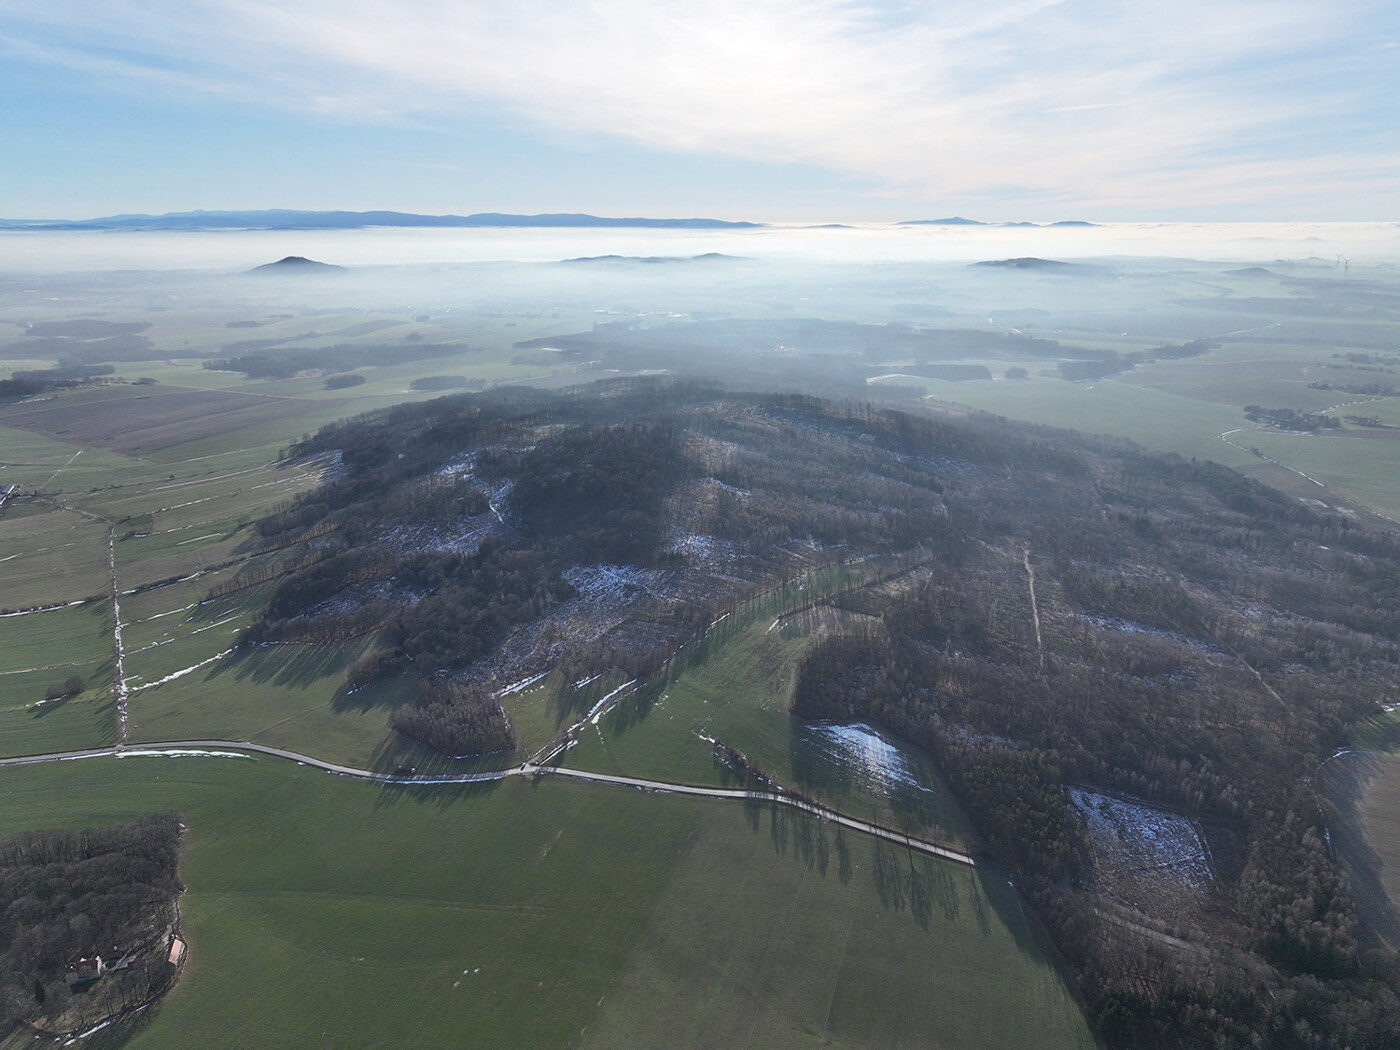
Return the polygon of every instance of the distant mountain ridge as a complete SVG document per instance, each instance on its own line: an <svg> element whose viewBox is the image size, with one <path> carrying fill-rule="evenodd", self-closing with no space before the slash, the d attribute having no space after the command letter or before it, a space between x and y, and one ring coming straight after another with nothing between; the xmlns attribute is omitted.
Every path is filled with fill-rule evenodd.
<svg viewBox="0 0 1400 1050"><path fill-rule="evenodd" d="M369 227L434 228L656 228L683 229L754 229L772 225L768 223L701 218L602 217L584 213L551 213L535 214L489 213L431 215L387 210L368 211L270 209L236 211L202 210L158 214L122 214L86 219L0 219L0 229L53 230L282 230L355 229ZM1004 226L1043 227L1095 226L1091 221L1067 220L1041 224L1027 221L992 222L956 217L910 220L893 224L899 226ZM828 224L813 228L845 228L843 224Z"/></svg>
<svg viewBox="0 0 1400 1050"><path fill-rule="evenodd" d="M1092 227L1098 224L1081 220L1065 220L1042 224L1028 221L990 222L954 216L949 218L910 220L895 224L901 226L1000 226L1023 227Z"/></svg>
<svg viewBox="0 0 1400 1050"><path fill-rule="evenodd" d="M0 220L0 228L19 229L201 230L218 229L349 229L373 226L470 228L479 227L612 227L704 229L755 228L765 224L704 218L678 218L602 217L577 213L523 215L499 213L481 213L469 215L426 215L393 211L311 211L274 209L249 211L200 211L169 213L160 215L126 214L83 220Z"/></svg>

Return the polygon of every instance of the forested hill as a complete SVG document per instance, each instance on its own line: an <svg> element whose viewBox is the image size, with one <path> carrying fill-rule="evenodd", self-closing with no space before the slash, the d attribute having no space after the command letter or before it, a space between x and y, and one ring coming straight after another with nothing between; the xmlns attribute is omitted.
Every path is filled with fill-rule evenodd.
<svg viewBox="0 0 1400 1050"><path fill-rule="evenodd" d="M791 703L802 716L871 719L930 748L998 860L1010 867L1052 932L1111 1046L1388 1046L1400 1023L1395 957L1360 950L1346 882L1327 846L1326 816L1311 777L1355 726L1400 692L1400 547L1394 538L1317 511L1226 469L985 416L914 414L799 397L731 394L697 383L637 379L563 393L508 389L405 406L329 427L290 451L338 461L326 483L258 524L285 575L251 641L333 640L376 632L383 645L351 672L353 685L388 676L421 682L418 701L397 712L398 727L454 755L511 748L512 731L493 695L503 681L561 666L581 676L615 666L631 677L657 673L676 649L737 598L810 565L897 554L910 569L898 580L844 594L845 628L820 635L799 668ZM1202 873L1183 882L1170 867L1110 872L1092 833L1121 803L1191 823L1203 841ZM631 589L600 591L600 577L631 580Z"/></svg>

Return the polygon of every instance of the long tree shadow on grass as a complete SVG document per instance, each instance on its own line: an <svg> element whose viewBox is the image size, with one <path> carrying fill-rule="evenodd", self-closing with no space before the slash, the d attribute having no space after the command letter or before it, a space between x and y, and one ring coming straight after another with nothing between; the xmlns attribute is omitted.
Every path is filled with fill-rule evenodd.
<svg viewBox="0 0 1400 1050"><path fill-rule="evenodd" d="M1351 882L1350 891L1362 919L1360 935L1365 946L1394 948L1400 944L1400 917L1385 887L1382 875L1384 862L1364 835L1361 806L1368 787L1373 779L1384 774L1383 767L1388 757L1368 750L1338 754L1328 761L1320 776L1328 798L1337 811L1339 819L1329 821L1332 841L1342 859Z"/></svg>
<svg viewBox="0 0 1400 1050"><path fill-rule="evenodd" d="M353 690L343 684L337 689L331 701L331 710L336 713L364 713L377 709L391 711L413 699L414 691L412 682L406 675L374 682Z"/></svg>
<svg viewBox="0 0 1400 1050"><path fill-rule="evenodd" d="M853 869L849 844L842 826L822 820L805 813L794 812L784 806L767 801L750 798L743 802L744 818L753 834L761 832L765 810L769 818L769 838L776 854L783 857L791 856L822 876L827 877L833 852L838 862L838 877L843 884L849 882ZM753 784L756 789L763 790L762 785Z"/></svg>
<svg viewBox="0 0 1400 1050"><path fill-rule="evenodd" d="M433 778L495 773L514 764L515 752L503 751L472 758L460 758L447 755L397 731L391 731L375 748L368 764L370 769L400 778L411 784L413 778L429 779ZM453 785L436 785L444 790Z"/></svg>
<svg viewBox="0 0 1400 1050"><path fill-rule="evenodd" d="M918 926L925 931L929 930L935 910L940 911L945 921L954 923L961 913L961 893L950 864L877 838L873 843L873 875L877 892L884 908L901 911L908 910Z"/></svg>
<svg viewBox="0 0 1400 1050"><path fill-rule="evenodd" d="M620 734L636 726L645 720L660 698L670 681L670 677L663 675L650 682L641 683L629 693L618 698L607 712L608 728Z"/></svg>
<svg viewBox="0 0 1400 1050"><path fill-rule="evenodd" d="M240 647L227 659L215 665L208 676L211 681L225 675L232 675L240 681L249 680L256 684L272 684L295 687L304 687L324 678L343 674L362 652L363 645L280 644L267 646Z"/></svg>
<svg viewBox="0 0 1400 1050"><path fill-rule="evenodd" d="M391 809L401 805L430 805L440 811L446 812L457 805L483 799L498 790L501 785L499 779L458 784L429 784L391 783L382 785L373 805L376 810Z"/></svg>
<svg viewBox="0 0 1400 1050"><path fill-rule="evenodd" d="M841 827L816 818L808 814L795 812L784 806L764 801L752 799L744 801L745 819L753 833L761 831L763 812L767 811L770 842L777 855L799 861L809 870L814 870L823 877L827 877L833 850L838 858L841 882L848 882L850 875L850 858ZM761 785L753 785L761 790Z"/></svg>

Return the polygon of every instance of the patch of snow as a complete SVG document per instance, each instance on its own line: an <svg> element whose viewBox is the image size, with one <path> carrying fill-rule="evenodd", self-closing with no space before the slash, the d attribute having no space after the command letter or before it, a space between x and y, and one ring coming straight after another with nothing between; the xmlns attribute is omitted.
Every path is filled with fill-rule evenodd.
<svg viewBox="0 0 1400 1050"><path fill-rule="evenodd" d="M191 635L197 634L221 626L238 618L241 613L235 613L222 620L196 629L190 632Z"/></svg>
<svg viewBox="0 0 1400 1050"><path fill-rule="evenodd" d="M445 463L436 470L434 476L438 477L459 478L469 478L472 474L475 466L476 454L473 452L456 458Z"/></svg>
<svg viewBox="0 0 1400 1050"><path fill-rule="evenodd" d="M127 656L139 654L162 645L170 644L178 639L171 637L167 637L148 644L133 650L127 650ZM137 675L127 677L128 682L133 681L143 676Z"/></svg>
<svg viewBox="0 0 1400 1050"><path fill-rule="evenodd" d="M67 602L64 602L53 605L45 606L12 612L0 613L0 618L6 618L30 615L43 612L59 610L67 607L71 604Z"/></svg>
<svg viewBox="0 0 1400 1050"><path fill-rule="evenodd" d="M514 482L506 481L491 492L488 501L488 507L497 519L500 525L507 527L507 523L500 509L508 499Z"/></svg>
<svg viewBox="0 0 1400 1050"><path fill-rule="evenodd" d="M191 666L172 673L157 681L136 687L132 692L152 688L173 681L221 659L232 653L235 649L231 648L223 651L210 658Z"/></svg>
<svg viewBox="0 0 1400 1050"><path fill-rule="evenodd" d="M1080 613L1079 618L1102 628L1127 633L1145 634L1170 639L1200 652L1224 655L1223 650L1209 644L1180 633L1136 622L1094 613Z"/></svg>
<svg viewBox="0 0 1400 1050"><path fill-rule="evenodd" d="M585 717L596 726L606 704L621 693L637 684L637 679L634 678L613 690L598 701Z"/></svg>
<svg viewBox="0 0 1400 1050"><path fill-rule="evenodd" d="M196 607L199 603L193 603L187 606L161 613L155 614L140 620L128 621L129 624L145 623L152 620L187 611Z"/></svg>
<svg viewBox="0 0 1400 1050"><path fill-rule="evenodd" d="M494 694L494 698L499 698L521 692L537 682L547 677L550 672L546 671L507 686Z"/></svg>
<svg viewBox="0 0 1400 1050"><path fill-rule="evenodd" d="M808 728L812 734L827 745L830 751L855 767L876 783L892 786L923 788L910 769L903 751L873 727L864 723L818 723L809 723Z"/></svg>
<svg viewBox="0 0 1400 1050"><path fill-rule="evenodd" d="M718 488L729 492L743 498L748 497L751 493L747 490L742 489L728 484L713 477L706 479L709 483Z"/></svg>
<svg viewBox="0 0 1400 1050"><path fill-rule="evenodd" d="M1190 818L1139 802L1134 802L1078 788L1070 789L1071 799L1086 821L1097 865L1106 865L1115 870L1159 870L1172 872L1183 882L1194 888L1203 888L1211 881L1211 872L1205 847Z"/></svg>
<svg viewBox="0 0 1400 1050"><path fill-rule="evenodd" d="M215 498L211 496L180 504L162 508L155 513L165 513L170 511L200 504L211 501Z"/></svg>
<svg viewBox="0 0 1400 1050"><path fill-rule="evenodd" d="M189 539L178 542L176 545L184 545L212 538L216 538L222 535L221 533L212 533Z"/></svg>
<svg viewBox="0 0 1400 1050"><path fill-rule="evenodd" d="M255 756L246 753L192 749L145 749L141 750L127 750L116 752L116 757L120 759L136 757L213 757L251 760L256 761Z"/></svg>
<svg viewBox="0 0 1400 1050"><path fill-rule="evenodd" d="M644 596L660 597L654 592L664 583L665 570L648 570L629 565L576 565L564 570L561 576L578 594L579 598L588 603L598 605L632 601Z"/></svg>

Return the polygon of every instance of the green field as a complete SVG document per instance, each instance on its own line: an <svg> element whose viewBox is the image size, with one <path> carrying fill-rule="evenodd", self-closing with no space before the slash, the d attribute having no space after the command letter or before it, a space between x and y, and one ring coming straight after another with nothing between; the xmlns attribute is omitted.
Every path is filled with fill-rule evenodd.
<svg viewBox="0 0 1400 1050"><path fill-rule="evenodd" d="M110 588L108 562L107 529L102 523L40 503L26 504L31 513L0 518L0 568L5 582L0 603L12 610L81 600L89 596L105 594Z"/></svg>
<svg viewBox="0 0 1400 1050"><path fill-rule="evenodd" d="M770 809L546 780L535 785L517 779L490 788L384 789L272 760L108 758L0 770L0 824L6 831L118 821L145 812L178 808L188 825L182 912L192 954L181 982L167 999L123 1028L90 1037L91 1046L556 1046L911 1046L1092 1047L1079 1013L1005 884Z"/></svg>
<svg viewBox="0 0 1400 1050"><path fill-rule="evenodd" d="M1372 400L1361 395L1309 387L1309 383L1393 383L1394 374L1339 367L1325 346L1301 340L1297 343L1228 343L1200 357L1143 364L1129 371L1092 382L1066 382L1032 366L1030 380L958 383L926 381L928 396L936 402L967 406L1008 417L1133 440L1147 448L1222 463L1292 492L1307 492L1277 469L1244 450L1254 447L1285 465L1320 480L1327 490L1310 494L1334 506L1353 503L1391 517L1400 517L1400 473L1393 468L1400 455L1400 432L1347 425L1340 431L1318 436L1288 434L1250 423L1242 410L1250 404L1332 414L1370 416L1400 426L1400 399ZM1240 429L1229 437L1239 448L1220 440L1223 433Z"/></svg>
<svg viewBox="0 0 1400 1050"><path fill-rule="evenodd" d="M110 604L100 601L49 610L0 618L0 631L5 643L0 652L0 672L12 672L33 669L53 669L59 681L69 673L65 668L112 656Z"/></svg>
<svg viewBox="0 0 1400 1050"><path fill-rule="evenodd" d="M93 691L83 696L62 701L38 704L48 686L60 682L72 671L66 668L58 679L49 673L31 678L17 687L12 677L0 678L0 689L6 699L0 700L0 757L48 753L114 745L117 734L115 703L108 690L111 664L104 668L78 668L79 673L85 672Z"/></svg>
<svg viewBox="0 0 1400 1050"><path fill-rule="evenodd" d="M622 696L581 737L564 761L572 767L693 784L722 786L735 783L735 772L715 759L713 739L737 746L776 783L796 788L849 814L887 823L904 821L925 837L963 848L976 844L976 838L932 763L911 747L904 752L921 789L892 792L826 764L811 752L803 722L789 712L791 679L799 658L817 634L801 623L776 621L783 602L777 598L723 624L664 680ZM787 593L789 605L811 601L815 587Z"/></svg>

